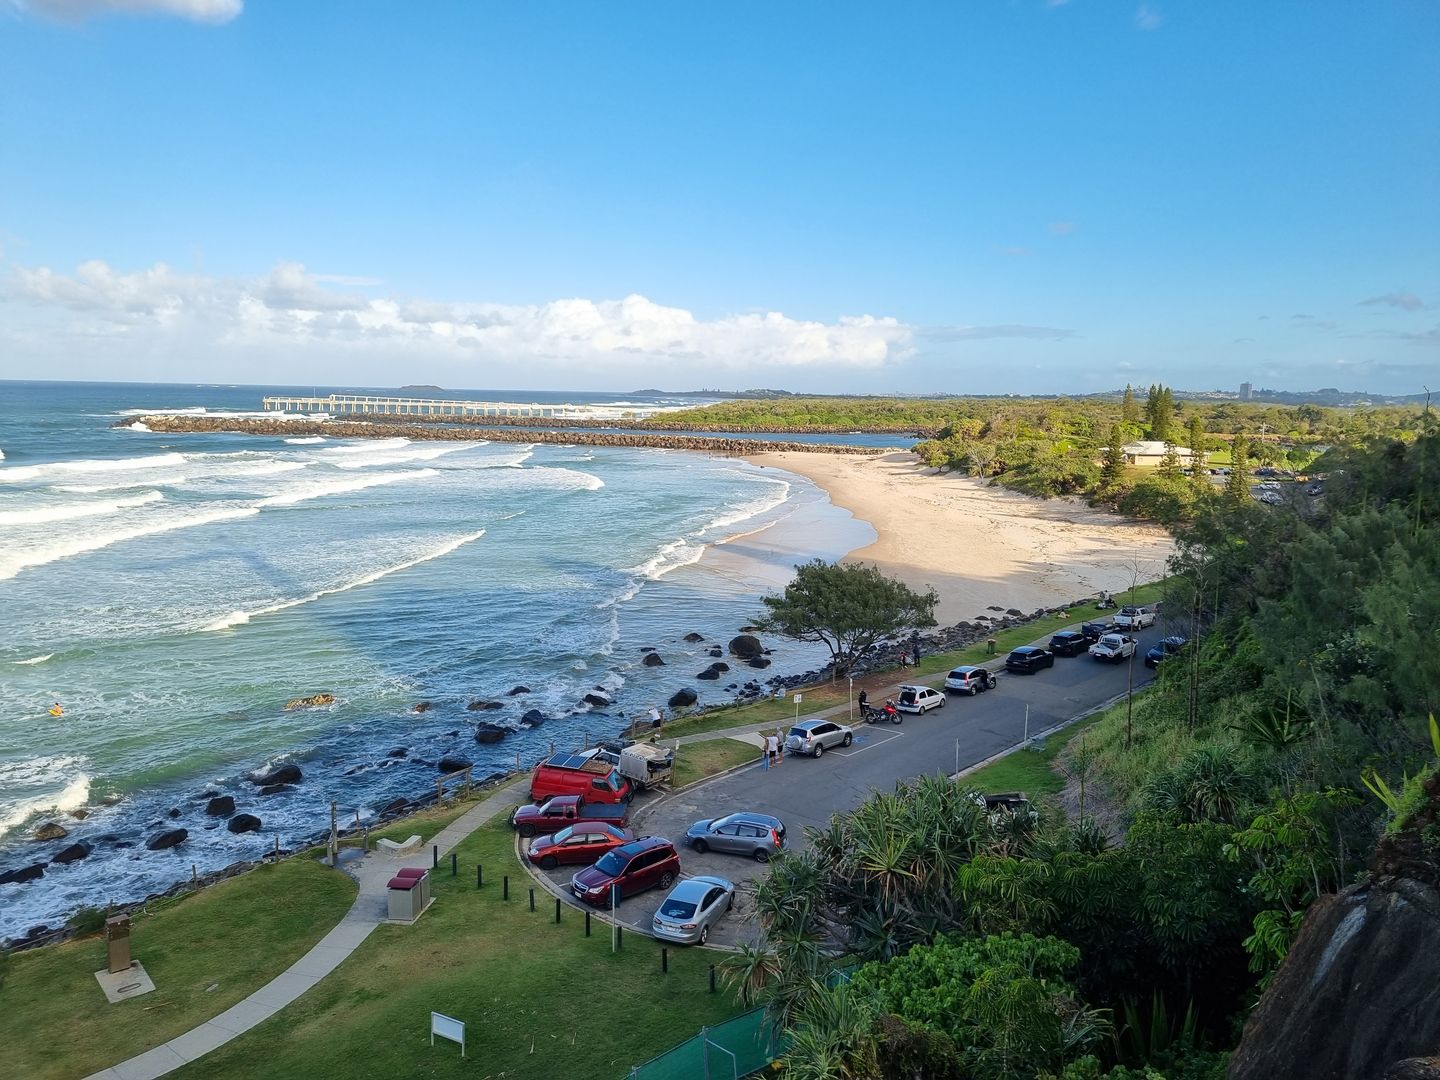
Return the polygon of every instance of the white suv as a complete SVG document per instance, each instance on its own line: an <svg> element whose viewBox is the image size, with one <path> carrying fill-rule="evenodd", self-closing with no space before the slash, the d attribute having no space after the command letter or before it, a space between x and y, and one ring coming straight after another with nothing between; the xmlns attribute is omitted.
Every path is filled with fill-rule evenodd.
<svg viewBox="0 0 1440 1080"><path fill-rule="evenodd" d="M896 707L898 711L920 714L935 708L943 708L946 703L945 696L938 691L927 687L910 685L902 685L899 689L899 694L896 700Z"/></svg>

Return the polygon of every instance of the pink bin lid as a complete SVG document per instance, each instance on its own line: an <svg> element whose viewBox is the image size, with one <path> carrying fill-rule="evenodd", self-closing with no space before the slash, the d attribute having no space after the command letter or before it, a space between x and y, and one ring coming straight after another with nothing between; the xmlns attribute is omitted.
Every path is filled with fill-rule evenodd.
<svg viewBox="0 0 1440 1080"><path fill-rule="evenodd" d="M403 878L422 878L429 872L423 868L403 868L397 871L396 877Z"/></svg>
<svg viewBox="0 0 1440 1080"><path fill-rule="evenodd" d="M397 876L391 878L387 884L388 889L408 891L416 887L421 879L413 877L403 877Z"/></svg>

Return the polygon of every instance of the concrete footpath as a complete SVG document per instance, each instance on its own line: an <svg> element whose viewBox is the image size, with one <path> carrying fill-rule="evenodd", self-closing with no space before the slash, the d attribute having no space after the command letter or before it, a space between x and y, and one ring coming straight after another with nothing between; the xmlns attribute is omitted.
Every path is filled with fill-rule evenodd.
<svg viewBox="0 0 1440 1080"><path fill-rule="evenodd" d="M527 800L528 788L518 782L500 790L476 804L431 839L417 854L397 858L375 850L344 870L360 882L356 901L338 925L288 969L218 1016L142 1054L91 1075L87 1080L152 1080L196 1060L266 1020L310 989L337 967L364 942L375 927L388 920L387 882L400 868L431 866L433 846L438 846L441 855L447 854L474 830L498 814Z"/></svg>

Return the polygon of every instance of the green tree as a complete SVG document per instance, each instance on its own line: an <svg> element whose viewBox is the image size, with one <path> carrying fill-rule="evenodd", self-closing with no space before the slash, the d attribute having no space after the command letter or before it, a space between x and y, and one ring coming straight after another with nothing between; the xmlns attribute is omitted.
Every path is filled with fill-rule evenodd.
<svg viewBox="0 0 1440 1080"><path fill-rule="evenodd" d="M1121 422L1128 425L1138 424L1141 416L1139 407L1136 401L1131 385L1127 383L1123 394L1121 406Z"/></svg>
<svg viewBox="0 0 1440 1080"><path fill-rule="evenodd" d="M903 632L936 625L934 609L939 599L933 588L920 594L872 566L831 563L819 559L796 567L796 576L781 595L761 598L767 613L757 620L758 628L797 640L824 643L830 651L837 673L849 668L858 654L883 638L896 636Z"/></svg>
<svg viewBox="0 0 1440 1080"><path fill-rule="evenodd" d="M1237 434L1232 441L1232 459L1231 470L1225 485L1226 494L1232 499L1241 501L1249 499L1249 480L1248 465L1249 451L1247 439Z"/></svg>
<svg viewBox="0 0 1440 1080"><path fill-rule="evenodd" d="M1211 489L1208 473L1207 458L1205 450L1205 436L1203 420L1198 413L1193 413L1189 422L1188 437L1191 452L1190 461L1192 485L1198 493L1208 494Z"/></svg>
<svg viewBox="0 0 1440 1080"><path fill-rule="evenodd" d="M1168 481L1177 481L1181 479L1182 473L1182 464L1175 444L1167 440L1164 446L1164 452L1157 469L1157 475Z"/></svg>
<svg viewBox="0 0 1440 1080"><path fill-rule="evenodd" d="M1125 458L1123 450L1124 439L1119 425L1112 425L1103 457L1100 481L1102 489L1112 490L1118 486L1122 478L1125 465Z"/></svg>

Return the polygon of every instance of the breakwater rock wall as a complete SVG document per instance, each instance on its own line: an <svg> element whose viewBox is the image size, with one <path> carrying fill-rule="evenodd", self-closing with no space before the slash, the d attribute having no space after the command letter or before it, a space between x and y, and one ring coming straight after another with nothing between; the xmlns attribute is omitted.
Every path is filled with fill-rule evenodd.
<svg viewBox="0 0 1440 1080"><path fill-rule="evenodd" d="M758 434L755 427L704 420L682 412L644 419L621 417L587 417L396 415L406 423L471 425L481 426L571 429L580 428L634 431L696 431L748 435ZM855 425L795 424L775 423L758 433L809 434L882 434L917 440L935 438L941 428L903 425L866 425L857 431ZM371 414L380 418L386 414Z"/></svg>
<svg viewBox="0 0 1440 1080"><path fill-rule="evenodd" d="M734 455L765 452L792 451L843 454L875 454L877 448L761 439L637 433L487 428L478 433L473 425L414 422L420 418L411 417L404 423L347 420L289 420L237 417L154 414L136 418L147 428L156 433L231 432L273 436L315 435L339 438L406 438L419 441L470 441L479 438L501 442L653 448L718 452ZM128 420L120 426L128 426L136 420Z"/></svg>

